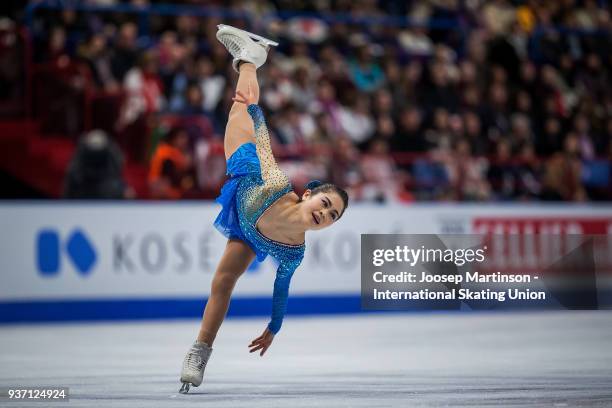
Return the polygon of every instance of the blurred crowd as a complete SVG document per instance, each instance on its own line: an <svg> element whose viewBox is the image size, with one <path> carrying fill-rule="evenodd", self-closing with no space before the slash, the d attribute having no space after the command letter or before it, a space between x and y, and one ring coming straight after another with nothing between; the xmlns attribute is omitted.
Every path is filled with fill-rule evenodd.
<svg viewBox="0 0 612 408"><path fill-rule="evenodd" d="M352 200L386 202L424 200L488 201L493 200L611 200L612 120L612 21L605 1L581 0L445 0L401 1L347 0L305 1L171 2L222 8L225 17L145 13L38 10L33 22L36 63L82 63L88 68L97 93L122 95L110 132L130 159L149 165L149 185L153 197L177 198L193 196L194 191L205 191L213 197L224 178L224 159L220 147L236 80L227 51L214 39L217 23L235 25L280 41L259 73L263 107L280 163L298 189L310 179L328 180L348 189ZM89 0L80 3L103 6L125 4L146 8L157 3L150 1Z"/></svg>

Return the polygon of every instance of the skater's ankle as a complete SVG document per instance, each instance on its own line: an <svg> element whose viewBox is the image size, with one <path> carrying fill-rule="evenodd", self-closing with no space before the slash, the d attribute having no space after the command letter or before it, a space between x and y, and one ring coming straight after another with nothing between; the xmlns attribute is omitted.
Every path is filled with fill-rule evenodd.
<svg viewBox="0 0 612 408"><path fill-rule="evenodd" d="M196 341L197 344L201 344L207 346L205 347L211 348L212 346L213 341L209 339L203 339L197 338Z"/></svg>
<svg viewBox="0 0 612 408"><path fill-rule="evenodd" d="M238 64L238 69L240 73L242 70L253 71L253 72L256 71L256 66L252 63L245 61L239 61Z"/></svg>

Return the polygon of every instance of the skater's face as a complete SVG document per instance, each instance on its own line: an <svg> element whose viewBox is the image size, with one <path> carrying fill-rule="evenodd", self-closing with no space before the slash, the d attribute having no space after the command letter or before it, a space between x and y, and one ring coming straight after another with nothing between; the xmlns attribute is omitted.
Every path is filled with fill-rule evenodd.
<svg viewBox="0 0 612 408"><path fill-rule="evenodd" d="M313 195L310 190L306 190L302 197L301 207L302 217L310 230L319 230L331 225L341 216L344 209L343 201L337 193L333 192L319 192Z"/></svg>

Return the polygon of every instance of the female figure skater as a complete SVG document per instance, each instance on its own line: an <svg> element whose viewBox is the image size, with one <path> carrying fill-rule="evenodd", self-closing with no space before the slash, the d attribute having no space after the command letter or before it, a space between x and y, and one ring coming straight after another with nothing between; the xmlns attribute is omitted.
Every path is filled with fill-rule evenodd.
<svg viewBox="0 0 612 408"><path fill-rule="evenodd" d="M236 92L226 128L224 144L229 180L225 183L217 200L223 207L215 222L215 227L229 239L212 281L211 293L206 305L198 337L184 359L181 376L181 393L187 393L190 385L197 386L201 384L205 367L212 351L213 342L227 312L232 291L238 279L256 257L261 262L269 254L278 260L279 266L274 283L271 320L261 335L249 343L250 353L260 350L260 357L264 354L280 329L285 312L289 285L292 275L303 259L305 248L305 231L322 229L336 222L342 215L348 204L348 193L334 185L314 181L309 183L301 198L293 191L288 179L278 166L271 151L269 136L262 111L258 105L259 93L256 70L266 62L268 46L277 44L267 39L230 26L220 25L216 37L233 56L233 67L239 74Z"/></svg>

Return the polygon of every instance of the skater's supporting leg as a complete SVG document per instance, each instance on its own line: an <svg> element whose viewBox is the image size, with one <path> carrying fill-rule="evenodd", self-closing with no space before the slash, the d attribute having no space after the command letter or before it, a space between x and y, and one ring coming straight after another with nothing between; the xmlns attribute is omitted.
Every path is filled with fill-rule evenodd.
<svg viewBox="0 0 612 408"><path fill-rule="evenodd" d="M250 142L254 143L254 127L253 122L250 116L247 112L247 107L241 103L234 102L230 111L225 133L224 146L226 160L243 144ZM249 91L249 85L251 91L255 96L255 100L259 101L259 87L257 78L255 65L242 62L239 67L240 71L236 89L247 95Z"/></svg>
<svg viewBox="0 0 612 408"><path fill-rule="evenodd" d="M232 291L238 279L254 259L255 255L251 248L241 240L229 240L224 253L215 273L212 283L211 289L211 293L206 305L201 326L197 340L206 343L210 346L212 345L220 326L224 319L228 309Z"/></svg>

